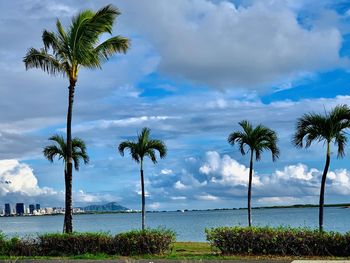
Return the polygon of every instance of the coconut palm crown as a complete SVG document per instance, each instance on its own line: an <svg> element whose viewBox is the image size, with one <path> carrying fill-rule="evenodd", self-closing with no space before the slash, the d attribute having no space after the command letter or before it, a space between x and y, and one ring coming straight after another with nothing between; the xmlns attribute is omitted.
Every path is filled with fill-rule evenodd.
<svg viewBox="0 0 350 263"><path fill-rule="evenodd" d="M101 68L101 63L107 60L115 53L125 53L129 47L129 40L121 36L114 36L104 41L100 41L101 35L107 34L111 34L116 17L120 15L120 11L111 5L108 5L95 12L89 9L82 11L72 18L70 25L65 29L58 19L56 23L56 32L44 30L42 34L42 39L44 47L40 49L30 48L23 59L26 69L38 68L51 75L62 75L69 79L68 91L69 89L67 119L67 174L65 184L66 199L71 196L72 188L70 187L72 184L73 161L72 156L72 139L71 130L74 94L79 72L81 68ZM72 203L66 203L65 212L65 232L70 233L73 231L72 220Z"/></svg>
<svg viewBox="0 0 350 263"><path fill-rule="evenodd" d="M228 142L233 146L237 144L240 151L242 155L245 155L249 150L250 154L250 167L249 172L248 195L248 225L251 226L252 224L251 211L251 198L253 171L253 167L254 153L255 155L255 160L258 161L261 159L261 156L264 151L270 151L272 155L272 160L275 161L279 156L280 151L277 145L278 140L276 132L260 124L254 128L251 123L246 120L244 120L238 123L244 131L236 131L230 134L228 138Z"/></svg>
<svg viewBox="0 0 350 263"><path fill-rule="evenodd" d="M23 60L27 69L34 68L39 68L51 75L61 74L69 78L70 81L74 83L76 82L79 70L83 67L92 68L101 68L101 62L108 60L114 53L125 53L129 47L129 40L121 36L114 36L100 43L100 36L105 33L112 34L113 25L117 16L121 14L119 10L111 5L107 5L96 12L88 9L81 12L73 18L69 27L64 29L59 19L56 21L56 32L44 30L42 34L42 39L44 47L40 49L30 48L25 56Z"/></svg>
<svg viewBox="0 0 350 263"><path fill-rule="evenodd" d="M326 161L321 181L319 205L319 230L323 232L323 219L324 197L326 180L328 171L330 164L331 144L335 145L337 149L337 157L342 158L345 154L345 146L347 142L346 131L350 126L350 108L346 105L339 105L330 111L323 114L311 113L305 114L297 120L296 130L292 142L296 147L300 148L304 147L307 148L311 146L313 142L323 142L326 146Z"/></svg>
<svg viewBox="0 0 350 263"><path fill-rule="evenodd" d="M145 157L149 157L154 164L158 163L157 162L156 152L157 150L161 159L165 158L167 153L167 148L164 142L160 140L150 138L150 128L143 128L140 134L138 135L137 140L133 141L128 140L123 142L119 145L118 149L121 155L124 156L124 152L127 148L133 160L140 164L141 185L142 203L142 230L146 229L145 228L145 193L144 182L143 163Z"/></svg>

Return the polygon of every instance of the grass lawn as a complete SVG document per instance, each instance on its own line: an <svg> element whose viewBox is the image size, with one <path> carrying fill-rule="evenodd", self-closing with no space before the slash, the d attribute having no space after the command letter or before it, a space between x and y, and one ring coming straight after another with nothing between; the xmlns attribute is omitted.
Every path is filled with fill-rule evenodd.
<svg viewBox="0 0 350 263"><path fill-rule="evenodd" d="M165 255L151 256L153 255L133 256L130 258L137 259L158 259L181 260L248 260L257 261L255 260L267 261L286 262L290 262L295 259L350 259L348 258L324 257L299 257L265 256L236 255L230 256L223 256L218 253L212 250L209 244L204 242L176 242L173 246L172 251ZM112 256L104 254L92 255L88 254L84 254L84 255L65 257L63 259L76 259L97 260L120 259L124 259L128 257L116 256ZM30 257L10 257L12 258L4 257L0 257L0 259L33 259ZM58 259L58 257L36 257L36 259Z"/></svg>

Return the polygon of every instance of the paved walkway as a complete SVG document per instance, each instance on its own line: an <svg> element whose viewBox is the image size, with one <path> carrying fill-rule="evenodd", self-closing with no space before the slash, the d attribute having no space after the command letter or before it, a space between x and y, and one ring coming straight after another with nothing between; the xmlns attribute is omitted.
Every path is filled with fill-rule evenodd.
<svg viewBox="0 0 350 263"><path fill-rule="evenodd" d="M12 262L21 263L37 263L35 262L42 263L46 262L53 263L61 263L65 262L74 263L164 263L199 263L197 262L204 263L271 263L269 262L278 263L289 263L292 261L274 260L166 260L162 259L152 260L141 260L129 259L107 260L63 260L58 259L48 260L43 259L41 260L0 260L0 263L8 263ZM350 263L350 261L347 262Z"/></svg>
<svg viewBox="0 0 350 263"><path fill-rule="evenodd" d="M143 260L145 259L139 260L131 259L127 259L109 260L71 260L57 259L49 260L45 259L35 260L14 260L16 259L8 260L0 260L0 263L10 263L14 262L19 263L43 263L47 262L52 263L61 263L65 262L70 263L164 263L207 263L271 263L329 263L350 263L350 260L296 260L292 261L282 260L167 260L163 259L151 260Z"/></svg>

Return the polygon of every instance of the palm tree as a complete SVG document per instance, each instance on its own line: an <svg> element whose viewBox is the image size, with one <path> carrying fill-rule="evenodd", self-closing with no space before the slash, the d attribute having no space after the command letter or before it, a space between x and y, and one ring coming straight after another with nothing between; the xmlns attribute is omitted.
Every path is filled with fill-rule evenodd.
<svg viewBox="0 0 350 263"><path fill-rule="evenodd" d="M68 78L69 82L69 89L67 120L67 174L65 183L66 189L66 199L71 195L72 187L72 167L73 163L72 152L72 139L71 130L73 103L75 88L78 77L78 73L81 68L101 68L101 62L108 60L114 53L125 53L129 47L129 40L121 36L114 36L100 43L100 36L105 33L111 34L114 22L116 18L120 14L119 10L111 5L108 5L95 12L88 10L83 11L73 18L69 27L65 30L60 21L56 21L57 32L52 32L44 30L42 36L44 47L40 49L30 48L25 56L23 60L27 70L31 68L39 68L51 75L62 75ZM65 232L72 233L72 203L66 202L65 218L66 226Z"/></svg>
<svg viewBox="0 0 350 263"><path fill-rule="evenodd" d="M62 135L54 135L48 139L56 143L45 147L43 151L44 156L51 162L53 162L55 157L64 162L65 166L64 171L65 179L67 182L67 176L68 176L67 172L68 154L67 145ZM79 171L80 163L81 159L86 165L89 161L89 157L86 151L86 146L84 141L76 137L72 139L72 157L74 165L75 171ZM66 206L67 208L67 203L72 204L72 192L69 192L69 194L66 193ZM64 220L63 232L66 232L66 220Z"/></svg>
<svg viewBox="0 0 350 263"><path fill-rule="evenodd" d="M253 170L253 166L254 152L256 161L258 161L261 159L261 155L263 151L271 151L272 155L272 160L275 161L279 156L279 150L277 146L277 142L278 140L276 132L260 124L254 128L246 119L238 123L242 127L243 131L237 131L230 134L228 138L228 142L233 146L237 144L242 155L246 155L246 147L248 147L248 151L250 151L249 183L248 186L248 223L250 227L252 225L251 212L251 194L252 184Z"/></svg>
<svg viewBox="0 0 350 263"><path fill-rule="evenodd" d="M133 160L140 164L141 185L142 197L142 230L146 229L145 228L145 197L144 178L143 167L144 157L149 157L154 164L158 163L157 162L155 151L158 151L161 159L165 158L167 151L166 145L163 141L150 138L150 128L143 128L136 141L130 141L130 140L120 143L118 150L123 157L125 149L128 149Z"/></svg>
<svg viewBox="0 0 350 263"><path fill-rule="evenodd" d="M328 170L330 165L331 145L333 142L337 148L337 157L342 158L345 154L344 150L347 140L345 130L350 127L350 108L344 104L337 106L329 112L325 112L324 115L313 113L305 114L300 118L298 119L297 124L296 131L293 137L293 144L299 148L305 147L306 148L310 147L313 142L324 142L326 145L326 161L321 181L319 205L319 230L323 232L323 218L324 198L325 186Z"/></svg>

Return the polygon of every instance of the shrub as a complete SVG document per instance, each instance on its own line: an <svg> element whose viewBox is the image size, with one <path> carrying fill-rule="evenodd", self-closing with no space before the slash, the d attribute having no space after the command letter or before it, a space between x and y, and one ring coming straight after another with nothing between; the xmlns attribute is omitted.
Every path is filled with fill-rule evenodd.
<svg viewBox="0 0 350 263"><path fill-rule="evenodd" d="M40 254L40 247L37 239L29 236L21 239L17 237L12 238L9 240L5 240L5 245L4 250L3 250L1 255L14 256L36 256Z"/></svg>
<svg viewBox="0 0 350 263"><path fill-rule="evenodd" d="M281 228L272 228L266 227L262 228L250 227L221 227L206 230L207 240L211 243L212 247L219 249L222 254L251 254L258 255L262 254L267 255L312 256L350 256L350 233L342 234L334 232L320 232L316 230L305 229Z"/></svg>
<svg viewBox="0 0 350 263"><path fill-rule="evenodd" d="M38 236L39 243L41 255L53 256L74 255L91 254L95 254L104 252L104 248L108 247L109 242L111 244L112 236L104 233L74 233L70 234L47 234Z"/></svg>
<svg viewBox="0 0 350 263"><path fill-rule="evenodd" d="M175 234L173 231L164 229L147 229L145 230L136 230L116 235L113 240L113 246L112 253L123 255L125 256L130 255L155 254L163 254L169 250L172 243L175 242Z"/></svg>
<svg viewBox="0 0 350 263"><path fill-rule="evenodd" d="M65 256L89 254L131 255L152 254L162 254L169 250L171 245L175 240L175 234L171 230L161 229L148 229L143 231L134 231L118 234L114 236L104 233L95 233L49 234L39 235L36 237L16 238L6 239L0 232L0 255L11 256Z"/></svg>

